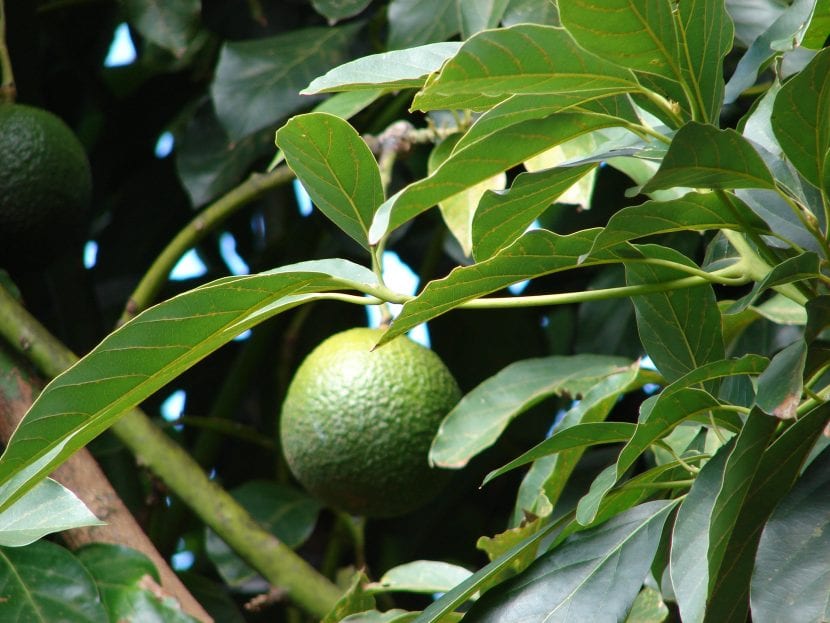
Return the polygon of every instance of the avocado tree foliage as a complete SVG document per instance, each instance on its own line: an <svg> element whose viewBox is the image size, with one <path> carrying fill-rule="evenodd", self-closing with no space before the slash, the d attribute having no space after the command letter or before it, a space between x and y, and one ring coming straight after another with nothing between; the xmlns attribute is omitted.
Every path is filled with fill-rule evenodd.
<svg viewBox="0 0 830 623"><path fill-rule="evenodd" d="M46 486L45 475L110 427L199 517L196 553L231 593L248 594L266 581L286 591L289 605L271 605L273 616L288 617L295 606L327 621L732 621L826 621L830 551L827 543L828 425L830 202L830 4L825 0L679 0L508 0L491 2L313 1L309 9L280 35L222 42L208 92L179 133L177 170L190 199L206 218L192 243L239 205L294 176L327 222L282 216L280 248L264 256L261 273L222 276L143 309L160 286L143 281L120 326L47 386L22 421L0 460L0 530ZM467 393L441 424L428 458L438 468L458 471L435 508L407 523L359 523L345 516L313 529L321 507L294 487L283 469L265 483L244 475L244 460L229 468L211 455L217 481L238 484L234 499L300 553L279 550L285 565L273 568L201 499L202 484L176 481L188 458L162 447L157 457L136 441L135 408L204 359L204 367L249 329L301 333L317 309L333 310L308 339L334 333L344 309L401 305L381 344L424 323ZM164 52L186 66L211 45L195 0L160 7L139 1L124 4L131 25L146 41L145 57ZM340 583L340 597L310 596L298 588L316 573L333 578L346 555L331 546L322 557L313 540L348 541L351 533L359 569ZM414 295L386 282L383 257L390 250L418 265L423 287ZM417 521L426 521L434 546L416 551ZM290 194L273 200L283 211L294 210ZM277 154L264 150L276 130ZM232 188L254 166L261 173ZM288 349L287 376L298 361ZM324 231L310 242L299 231Z"/></svg>

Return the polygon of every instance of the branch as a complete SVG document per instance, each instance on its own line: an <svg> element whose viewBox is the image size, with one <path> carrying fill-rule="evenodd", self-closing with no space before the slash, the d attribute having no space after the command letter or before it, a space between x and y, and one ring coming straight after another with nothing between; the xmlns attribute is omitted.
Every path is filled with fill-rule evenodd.
<svg viewBox="0 0 830 623"><path fill-rule="evenodd" d="M209 478L189 454L162 431L139 409L134 408L113 425L112 431L134 454L139 462L153 472L233 549L272 584L285 590L288 597L313 616L323 617L341 597L341 591L291 549L263 528L222 488ZM4 289L0 287L0 334L11 346L30 360L48 377L56 377L79 359L45 328Z"/></svg>
<svg viewBox="0 0 830 623"><path fill-rule="evenodd" d="M3 0L0 0L0 78L0 103L6 102L13 103L16 98L16 88L11 61L6 42L6 21Z"/></svg>

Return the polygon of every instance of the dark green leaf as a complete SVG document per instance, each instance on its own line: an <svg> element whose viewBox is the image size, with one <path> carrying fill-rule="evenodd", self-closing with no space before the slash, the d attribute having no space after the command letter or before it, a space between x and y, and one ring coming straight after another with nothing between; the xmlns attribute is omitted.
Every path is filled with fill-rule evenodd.
<svg viewBox="0 0 830 623"><path fill-rule="evenodd" d="M40 541L23 548L0 548L0 620L12 622L43 623L54 623L60 621L70 621L74 623L108 623L109 619L105 610L93 579L81 563L67 550L49 541Z"/></svg>
<svg viewBox="0 0 830 623"><path fill-rule="evenodd" d="M147 310L111 334L85 357L50 383L39 396L16 430L0 460L0 509L6 508L70 455L110 426L119 416L203 358L247 329L282 311L316 298L326 298L321 292L354 288L363 291L376 286L376 279L371 270L344 260L319 260L290 265L256 275L221 279L180 295Z"/></svg>
<svg viewBox="0 0 830 623"><path fill-rule="evenodd" d="M287 163L295 172L317 207L341 229L365 248L369 248L368 233L375 210L383 200L383 189L377 163L368 146L349 123L337 116L319 112L295 116L277 132L276 141L284 153Z"/></svg>
<svg viewBox="0 0 830 623"><path fill-rule="evenodd" d="M508 126L501 130L488 134L480 140L469 142L462 137L452 154L432 175L411 184L384 202L377 211L370 232L370 242L375 243L383 236L441 201L513 167L554 146L593 130L615 125L618 121L611 117L589 114L561 113L542 119L533 119Z"/></svg>
<svg viewBox="0 0 830 623"><path fill-rule="evenodd" d="M776 99L771 119L774 132L785 154L802 175L817 188L822 188L825 162L830 144L830 83L825 79L830 73L830 49L825 49L817 54L804 70L800 72L783 86Z"/></svg>
<svg viewBox="0 0 830 623"><path fill-rule="evenodd" d="M816 239L816 235L808 230L803 220L803 216L795 212L792 205L777 191L762 189L754 189L742 190L738 189L735 194L738 198L746 203L752 211L765 221L775 236L785 241L787 246L797 246L809 251L821 254L823 253L823 244Z"/></svg>
<svg viewBox="0 0 830 623"><path fill-rule="evenodd" d="M469 392L444 419L433 441L430 451L430 461L439 466L457 468L463 467L474 456L494 443L513 418L551 395L566 393L575 397L584 393L597 382L629 365L630 361L620 358L591 355L577 355L569 357L555 356L521 361L513 363Z"/></svg>
<svg viewBox="0 0 830 623"><path fill-rule="evenodd" d="M256 521L288 546L294 548L300 546L312 534L322 504L306 494L293 488L268 481L250 481L231 491L233 496L250 514ZM212 530L206 529L205 547L207 554L222 578L229 586L240 589L265 586L265 581L223 541Z"/></svg>
<svg viewBox="0 0 830 623"><path fill-rule="evenodd" d="M167 50L177 57L182 57L188 45L198 30L201 10L201 0L175 0L161 3L150 0L125 0L123 5L130 23L146 38L153 43Z"/></svg>
<svg viewBox="0 0 830 623"><path fill-rule="evenodd" d="M485 593L464 617L472 623L517 621L546 623L576 621L616 622L623 619L639 592L660 541L664 524L675 504L668 501L655 501L646 503L624 512L596 528L577 533L551 552L541 557L523 573Z"/></svg>
<svg viewBox="0 0 830 623"><path fill-rule="evenodd" d="M412 107L422 110L469 107L471 96L489 98L491 105L516 94L555 94L592 96L612 95L636 91L641 88L629 71L593 55L580 48L564 30L542 25L522 24L508 28L481 32L465 42L459 52L445 64L437 76L429 82L415 97Z"/></svg>
<svg viewBox="0 0 830 623"><path fill-rule="evenodd" d="M746 139L732 129L720 130L710 125L691 122L682 127L675 136L658 172L642 189L645 193L677 186L720 189L751 188L775 188L774 180L762 158Z"/></svg>
<svg viewBox="0 0 830 623"><path fill-rule="evenodd" d="M826 572L827 562L830 558L830 542L827 536L830 529L830 496L826 495L830 482L830 451L825 450L808 467L789 493L776 508L763 530L758 548L750 593L752 620L757 623L771 623L775 621L820 621L830 619L830 577Z"/></svg>
<svg viewBox="0 0 830 623"><path fill-rule="evenodd" d="M724 354L720 315L711 285L706 284L697 287L651 294L633 296L632 301L635 307L640 338L646 350L663 376L672 381L703 364L722 359ZM669 267L645 263L626 263L626 280L629 285L639 285L669 281L684 276L680 271ZM665 260L692 267L696 266L682 254L670 248L651 245L638 247L649 258Z"/></svg>
<svg viewBox="0 0 830 623"><path fill-rule="evenodd" d="M443 593L451 589L471 576L472 572L460 566L439 561L425 560L418 560L397 566L385 572L378 582L367 584L366 590L372 592L408 592L429 594Z"/></svg>
<svg viewBox="0 0 830 623"><path fill-rule="evenodd" d="M224 43L221 51L211 92L217 115L232 140L239 140L255 131L274 125L281 119L314 101L298 94L312 79L345 60L347 47L362 24L351 24L333 28L312 28L294 31L266 39Z"/></svg>
<svg viewBox="0 0 830 623"><path fill-rule="evenodd" d="M322 76L314 79L301 93L310 94L338 91L374 89L398 89L422 86L427 76L439 69L444 61L455 54L462 45L457 42L439 42L402 50L397 50L362 57L334 68Z"/></svg>
<svg viewBox="0 0 830 623"><path fill-rule="evenodd" d="M161 621L173 623L195 623L195 619L182 612L179 605L173 598L163 597L158 589L160 580L156 568L150 560L138 551L123 546L104 543L96 543L85 546L77 552L78 558L94 578L111 621Z"/></svg>
<svg viewBox="0 0 830 623"><path fill-rule="evenodd" d="M548 169L532 173L523 173L515 178L509 190L505 192L493 191L486 192L479 203L472 220L472 231L473 253L478 262L490 257L503 248L514 242L538 216L560 197L569 188L586 174L594 168L593 163L579 166Z"/></svg>
<svg viewBox="0 0 830 623"><path fill-rule="evenodd" d="M371 2L371 0L312 0L312 5L316 11L325 17L331 22L335 22L344 19L355 16L365 9Z"/></svg>
<svg viewBox="0 0 830 623"><path fill-rule="evenodd" d="M805 329L804 340L809 343L815 340L830 324L830 296L826 295L822 295L809 300L806 305L807 315L807 323Z"/></svg>
<svg viewBox="0 0 830 623"><path fill-rule="evenodd" d="M391 0L388 9L389 32L388 41L388 48L393 49L408 48L429 43L443 41L458 33L460 29L459 12L459 0Z"/></svg>
<svg viewBox="0 0 830 623"><path fill-rule="evenodd" d="M619 243L655 234L686 230L701 231L716 229L726 229L743 230L746 225L762 230L766 229L764 223L750 211L744 203L733 196L732 201L741 218L737 218L715 193L689 193L680 198L666 201L648 201L640 205L624 208L613 215L604 229L597 238L591 252L612 247Z"/></svg>
<svg viewBox="0 0 830 623"><path fill-rule="evenodd" d="M808 48L816 49L820 49L824 47L830 32L830 0L817 0L815 4L815 10L811 21L802 41L802 45Z"/></svg>
<svg viewBox="0 0 830 623"><path fill-rule="evenodd" d="M730 540L723 557L724 562L707 605L706 623L736 623L746 621L749 602L749 588L758 542L765 523L780 500L790 490L804 463L830 416L830 406L823 404L801 417L780 436L765 452L753 478L751 488L732 530Z"/></svg>
<svg viewBox="0 0 830 623"><path fill-rule="evenodd" d="M48 478L40 482L29 492L8 508L0 513L0 546L12 546L17 547L27 545L48 534L78 527L104 524L71 491L52 479Z"/></svg>
<svg viewBox="0 0 830 623"><path fill-rule="evenodd" d="M477 0L473 2L463 0L459 3L461 32L463 40L482 30L494 28L498 25L509 3L509 0Z"/></svg>
<svg viewBox="0 0 830 623"><path fill-rule="evenodd" d="M794 417L803 392L804 372L807 354L807 345L803 339L799 339L780 351L774 356L766 370L760 376L757 383L758 387L756 399L758 407L768 414L783 419L789 419Z"/></svg>

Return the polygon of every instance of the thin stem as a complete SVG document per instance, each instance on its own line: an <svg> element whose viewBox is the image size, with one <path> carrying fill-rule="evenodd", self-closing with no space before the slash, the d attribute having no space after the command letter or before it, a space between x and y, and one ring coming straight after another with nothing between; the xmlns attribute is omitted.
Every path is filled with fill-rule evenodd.
<svg viewBox="0 0 830 623"><path fill-rule="evenodd" d="M725 438L715 420L713 411L709 411L709 416L710 428L715 434L721 444L722 445L726 443L726 438Z"/></svg>
<svg viewBox="0 0 830 623"><path fill-rule="evenodd" d="M638 92L660 109L667 117L673 121L676 127L679 127L684 123L682 118L677 110L677 106L674 106L663 97L650 89L643 88Z"/></svg>
<svg viewBox="0 0 830 623"><path fill-rule="evenodd" d="M158 255L130 297L119 321L119 325L129 320L150 305L167 279L170 271L183 254L217 226L235 213L238 209L272 189L281 186L294 178L294 173L284 164L265 174L254 173L244 182L204 209L170 241L163 251Z"/></svg>
<svg viewBox="0 0 830 623"><path fill-rule="evenodd" d="M693 479L686 480L681 480L657 482L647 483L649 482L637 483L626 483L624 486L625 489L650 489L661 490L681 488L685 487L689 487L696 481Z"/></svg>
<svg viewBox="0 0 830 623"><path fill-rule="evenodd" d="M661 266L669 268L695 276L697 276L709 282L721 285L742 285L748 282L739 261L728 268L730 275L721 275L714 272L710 273L695 267L688 266L674 261L657 258L628 258L626 262Z"/></svg>
<svg viewBox="0 0 830 623"><path fill-rule="evenodd" d="M691 474L696 475L700 469L688 463L681 458L669 444L662 440L658 440L655 444L670 454L678 464Z"/></svg>
<svg viewBox="0 0 830 623"><path fill-rule="evenodd" d="M138 462L151 470L212 529L271 583L284 589L293 601L314 616L323 617L341 596L341 591L292 550L260 526L230 495L208 476L186 451L156 426L141 410L134 408L112 426L113 432L134 454ZM0 287L0 336L51 379L74 364L79 359L45 328L4 288Z"/></svg>
<svg viewBox="0 0 830 623"><path fill-rule="evenodd" d="M639 124L627 122L622 125L633 133L643 137L645 136L653 138L664 144L669 145L672 143L670 138L655 130L647 125L641 123Z"/></svg>
<svg viewBox="0 0 830 623"><path fill-rule="evenodd" d="M0 0L0 76L2 76L2 81L0 81L0 103L13 103L16 98L16 88L11 60L6 42L6 21L4 4L4 0Z"/></svg>
<svg viewBox="0 0 830 623"><path fill-rule="evenodd" d="M780 189L778 193L788 205L799 220L802 225L818 243L824 252L825 257L830 258L830 245L824 235L817 226L818 224L813 215L807 212L786 192ZM824 206L825 214L825 222L830 223L830 215L827 211L827 205ZM810 218L806 217L808 213Z"/></svg>

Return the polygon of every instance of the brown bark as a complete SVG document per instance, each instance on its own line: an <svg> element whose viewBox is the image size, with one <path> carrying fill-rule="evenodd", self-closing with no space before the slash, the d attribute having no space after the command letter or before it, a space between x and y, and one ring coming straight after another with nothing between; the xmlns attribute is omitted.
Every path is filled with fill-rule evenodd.
<svg viewBox="0 0 830 623"><path fill-rule="evenodd" d="M93 513L107 525L93 526L64 531L62 535L68 546L72 549L94 542L124 545L139 551L152 560L159 572L162 590L177 600L186 613L205 623L212 623L212 618L189 592L143 531L115 491L93 457L86 449L82 449L67 460L51 477L69 489L88 506ZM42 386L38 379L14 364L0 345L0 439L6 443L17 424L29 408L35 396Z"/></svg>

